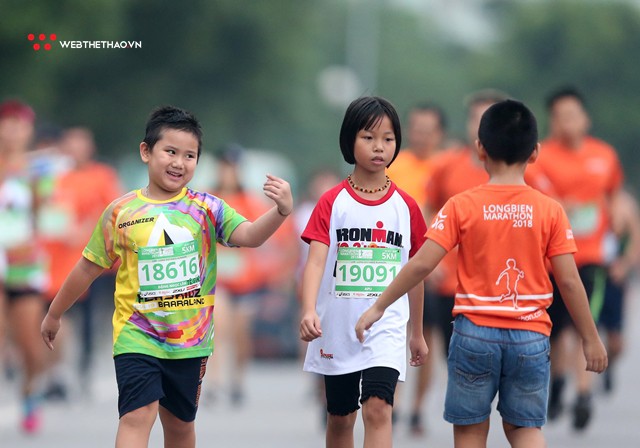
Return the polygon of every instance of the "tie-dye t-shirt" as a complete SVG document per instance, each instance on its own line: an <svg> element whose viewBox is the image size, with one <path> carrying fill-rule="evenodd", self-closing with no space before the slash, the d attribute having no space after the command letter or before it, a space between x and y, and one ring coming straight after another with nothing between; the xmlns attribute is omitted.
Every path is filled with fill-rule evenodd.
<svg viewBox="0 0 640 448"><path fill-rule="evenodd" d="M113 319L114 356L125 353L138 353L166 359L178 359L207 356L213 352L213 314L217 264L216 241L227 246L230 235L245 218L217 197L185 188L180 194L166 201L157 201L146 198L139 190L130 192L113 202L103 213L82 256L105 269L111 267L117 260L121 261L116 277L115 308Z"/></svg>

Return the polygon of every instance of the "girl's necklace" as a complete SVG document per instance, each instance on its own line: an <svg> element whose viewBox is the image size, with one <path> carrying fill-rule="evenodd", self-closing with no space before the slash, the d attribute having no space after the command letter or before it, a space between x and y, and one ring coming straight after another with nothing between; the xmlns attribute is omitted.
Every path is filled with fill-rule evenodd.
<svg viewBox="0 0 640 448"><path fill-rule="evenodd" d="M365 188L359 186L354 183L352 179L351 175L348 175L347 180L350 186L355 190L360 191L364 193L375 193L380 192L385 190L390 186L391 182L390 178L387 175L385 184L381 187L373 189Z"/></svg>

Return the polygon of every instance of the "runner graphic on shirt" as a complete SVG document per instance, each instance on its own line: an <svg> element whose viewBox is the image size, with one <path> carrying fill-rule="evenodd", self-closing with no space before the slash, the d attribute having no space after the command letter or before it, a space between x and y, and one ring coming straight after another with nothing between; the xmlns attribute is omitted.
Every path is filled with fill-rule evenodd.
<svg viewBox="0 0 640 448"><path fill-rule="evenodd" d="M510 258L506 262L506 267L500 274L495 285L499 285L502 278L506 276L506 284L507 292L500 295L500 303L510 298L513 302L514 308L518 310L518 305L517 300L518 296L517 287L519 280L525 276L525 272L517 268L515 259Z"/></svg>

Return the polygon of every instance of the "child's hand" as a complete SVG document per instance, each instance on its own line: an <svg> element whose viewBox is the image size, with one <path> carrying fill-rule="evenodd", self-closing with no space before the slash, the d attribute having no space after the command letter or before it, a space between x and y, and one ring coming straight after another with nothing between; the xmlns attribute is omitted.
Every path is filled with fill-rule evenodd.
<svg viewBox="0 0 640 448"><path fill-rule="evenodd" d="M304 341L309 342L317 338L322 336L322 331L320 322L320 318L314 310L303 315L300 326L300 338Z"/></svg>
<svg viewBox="0 0 640 448"><path fill-rule="evenodd" d="M47 346L50 350L54 350L53 343L60 328L61 323L59 318L57 319L53 317L47 313L41 325L41 334L44 341Z"/></svg>
<svg viewBox="0 0 640 448"><path fill-rule="evenodd" d="M586 370L598 373L602 373L608 366L608 359L606 350L602 342L598 336L593 340L583 340L583 349L585 358L587 362Z"/></svg>
<svg viewBox="0 0 640 448"><path fill-rule="evenodd" d="M293 208L293 200L291 190L289 183L282 179L273 175L267 174L267 180L263 186L263 190L266 196L274 201L278 207L278 211L281 215L286 216L292 212Z"/></svg>
<svg viewBox="0 0 640 448"><path fill-rule="evenodd" d="M365 311L359 319L356 325L355 329L358 340L362 343L365 339L364 334L365 330L369 330L373 324L381 318L385 310L378 310L374 305Z"/></svg>
<svg viewBox="0 0 640 448"><path fill-rule="evenodd" d="M409 346L411 355L410 362L411 366L415 367L423 365L426 361L426 357L428 356L429 350L424 338L421 334L419 337L411 337L409 341Z"/></svg>

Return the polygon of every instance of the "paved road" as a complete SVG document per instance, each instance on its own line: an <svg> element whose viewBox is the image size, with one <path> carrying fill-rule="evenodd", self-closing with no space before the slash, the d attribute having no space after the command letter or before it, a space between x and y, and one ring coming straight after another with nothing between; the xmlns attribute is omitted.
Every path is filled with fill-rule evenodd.
<svg viewBox="0 0 640 448"><path fill-rule="evenodd" d="M198 446L224 448L254 448L323 447L323 435L319 408L313 396L311 378L300 370L298 362L256 362L249 371L247 396L243 407L231 407L227 396L221 395L214 401L204 394L197 422ZM117 424L116 389L109 349L106 345L96 354L95 377L90 394L80 395L77 391L69 403L49 404L44 412L44 427L39 435L27 437L16 430L19 409L15 382L0 382L0 447L100 448L112 447ZM593 423L584 433L576 434L571 430L568 415L545 427L549 447L573 448L630 447L640 446L640 382L636 379L640 368L640 323L640 302L630 304L627 317L629 348L617 367L615 390L609 396L599 395L596 400L597 406ZM399 448L452 446L451 427L441 418L444 389L444 365L438 369L438 381L427 404L428 434L423 438L413 438L408 433L403 405L408 403L409 386L403 389L403 399L399 404L400 421L395 430L395 447ZM507 447L498 416L493 413L489 447ZM153 430L150 447L162 447L161 429L157 423ZM356 437L356 446L362 446L362 426L359 422Z"/></svg>

